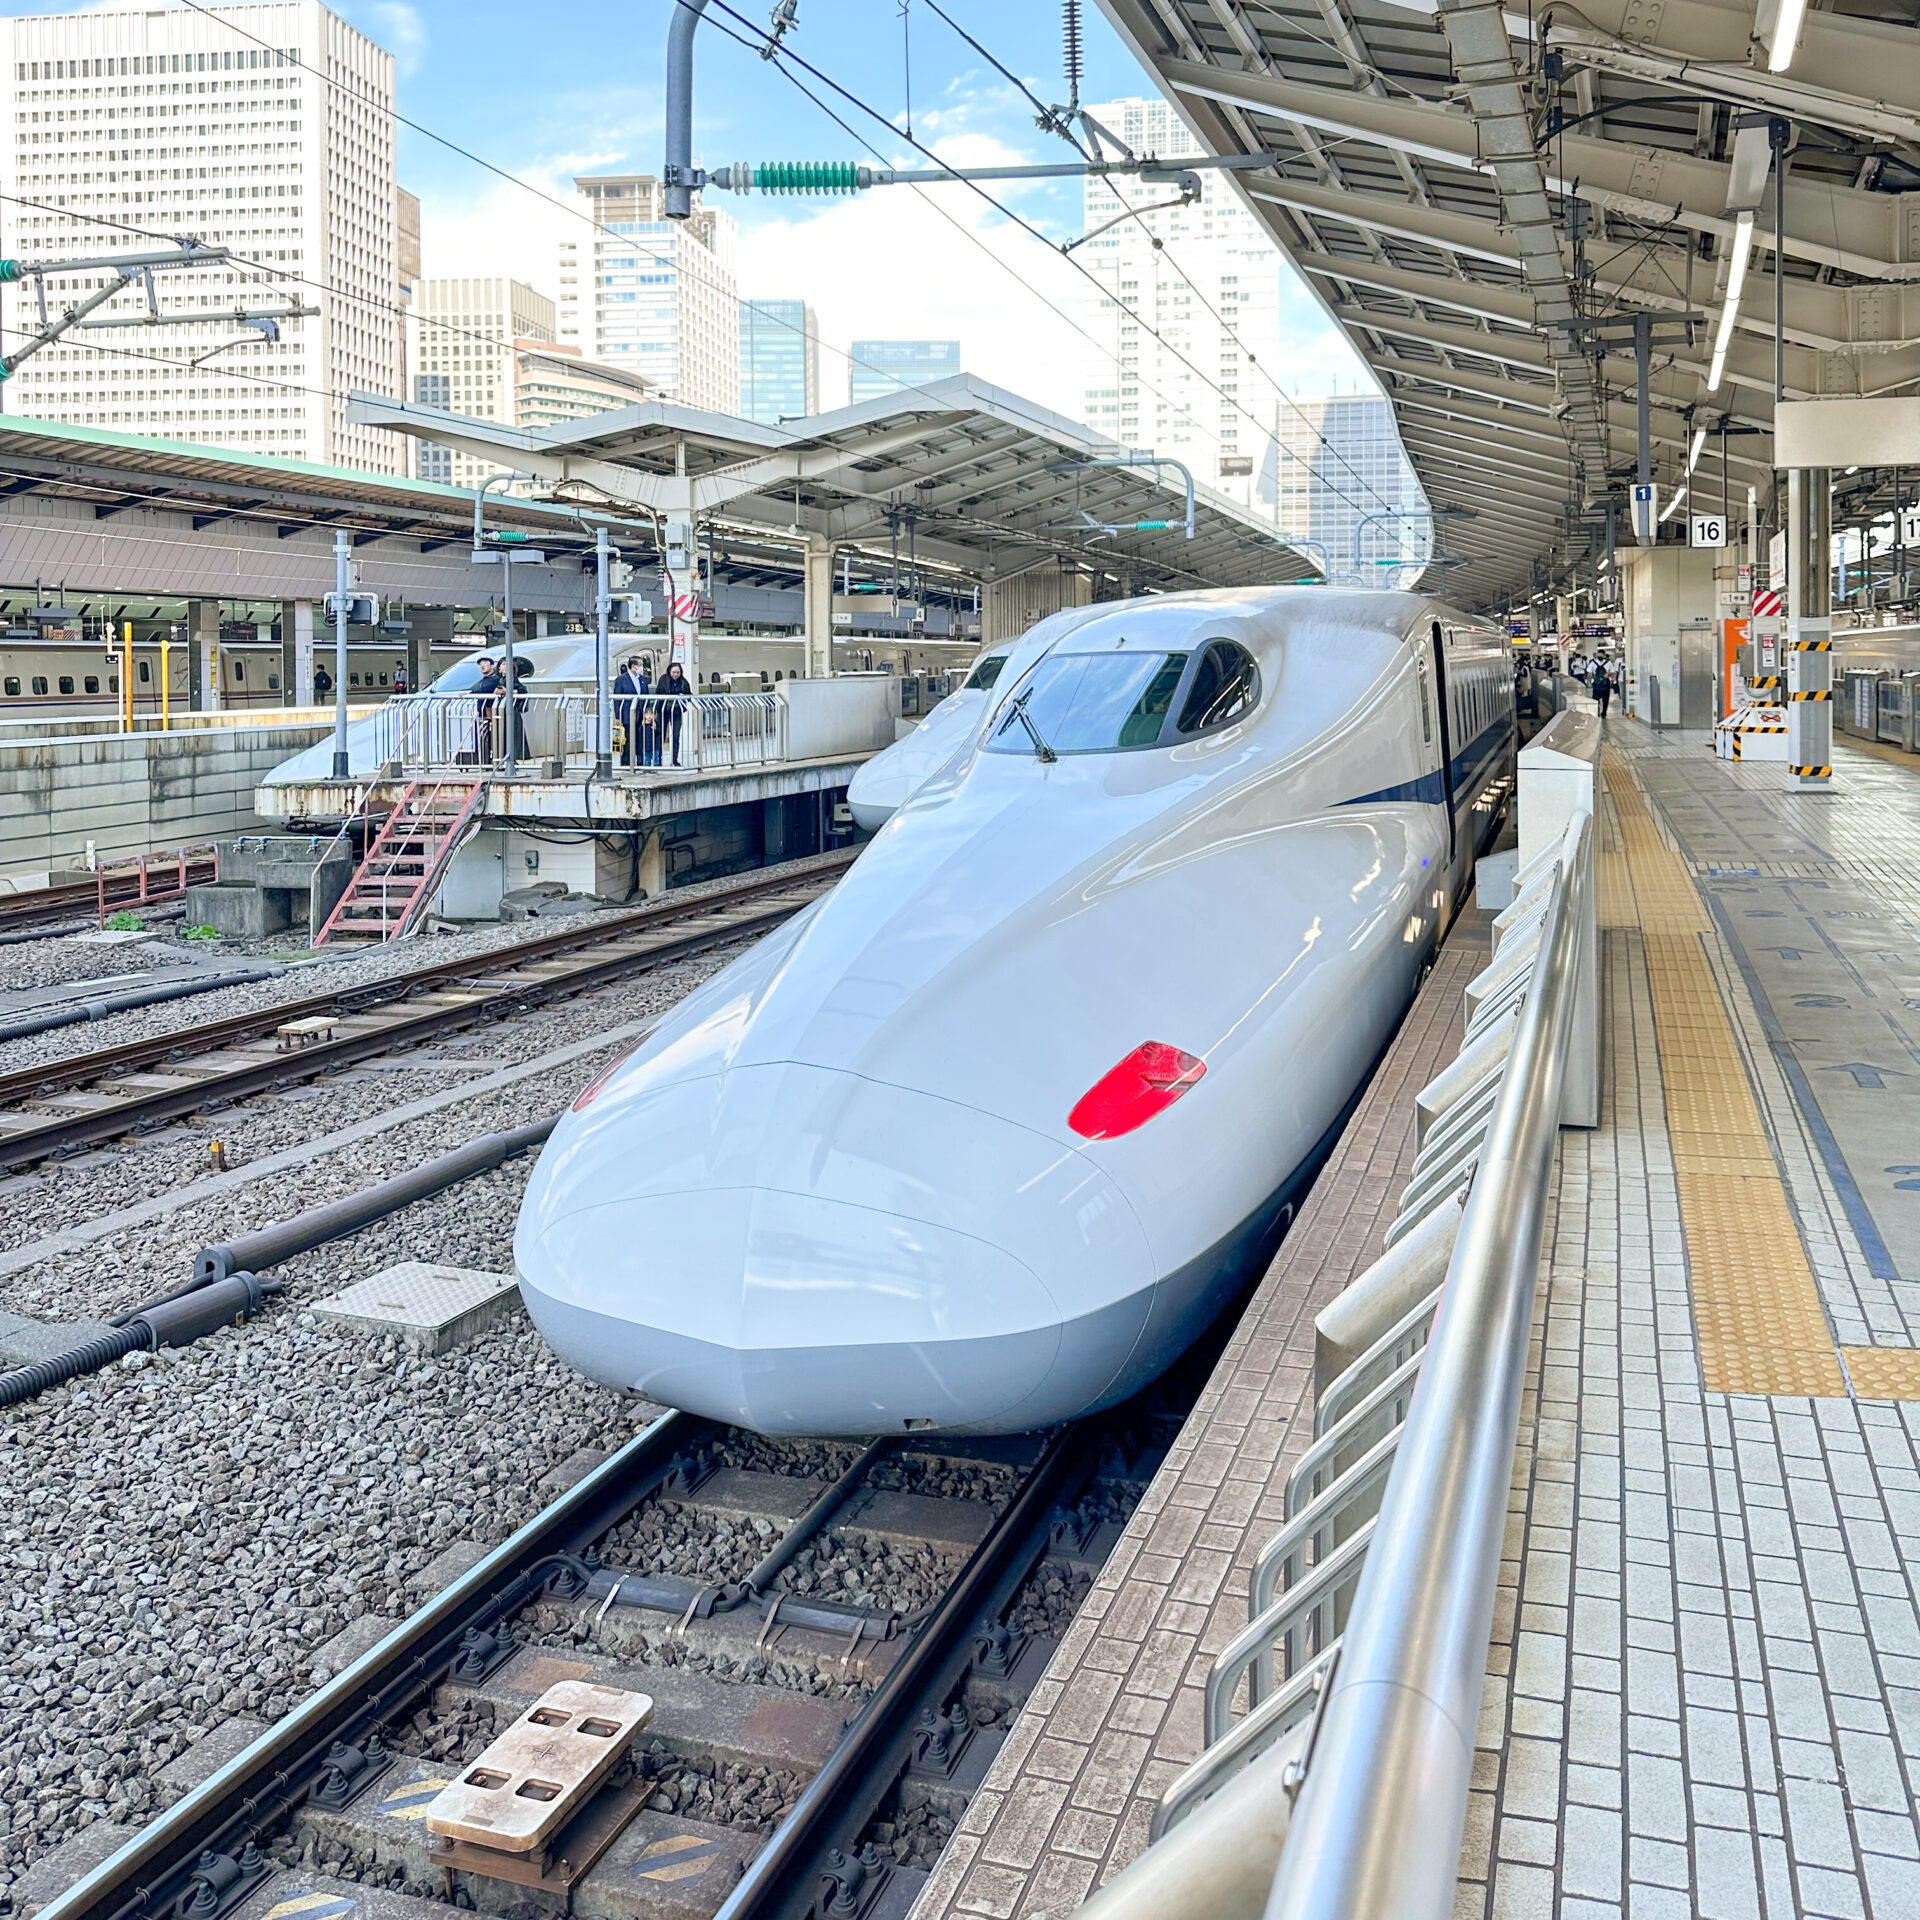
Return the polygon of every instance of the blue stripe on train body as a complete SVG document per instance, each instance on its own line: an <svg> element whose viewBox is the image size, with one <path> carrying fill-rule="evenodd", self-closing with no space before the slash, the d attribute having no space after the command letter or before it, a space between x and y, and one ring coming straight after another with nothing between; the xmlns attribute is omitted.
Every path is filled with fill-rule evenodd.
<svg viewBox="0 0 1920 1920"><path fill-rule="evenodd" d="M1470 807L1487 774L1504 756L1515 725L1510 712L1498 717L1452 759L1456 811ZM1411 780L1351 798L1341 804L1351 805L1413 802L1444 806L1446 795L1442 772L1438 768Z"/></svg>

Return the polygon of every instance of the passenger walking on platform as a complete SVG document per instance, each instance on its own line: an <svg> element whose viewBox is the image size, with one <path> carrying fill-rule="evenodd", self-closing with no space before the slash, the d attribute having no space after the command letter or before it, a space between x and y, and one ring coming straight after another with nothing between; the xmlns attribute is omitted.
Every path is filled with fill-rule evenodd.
<svg viewBox="0 0 1920 1920"><path fill-rule="evenodd" d="M639 736L640 695L646 690L638 656L626 660L614 683L615 713L624 734L622 763L629 766L640 765Z"/></svg>
<svg viewBox="0 0 1920 1920"><path fill-rule="evenodd" d="M1593 666L1589 689L1598 704L1601 719L1606 717L1613 684L1604 660L1596 660Z"/></svg>
<svg viewBox="0 0 1920 1920"><path fill-rule="evenodd" d="M316 701L322 701L333 692L333 681L324 666L316 665L314 673L314 690Z"/></svg>
<svg viewBox="0 0 1920 1920"><path fill-rule="evenodd" d="M663 746L670 747L673 766L680 766L680 744L683 720L690 706L693 689L680 663L676 660L668 668L660 684L659 693L671 697L661 711L660 724L664 734Z"/></svg>

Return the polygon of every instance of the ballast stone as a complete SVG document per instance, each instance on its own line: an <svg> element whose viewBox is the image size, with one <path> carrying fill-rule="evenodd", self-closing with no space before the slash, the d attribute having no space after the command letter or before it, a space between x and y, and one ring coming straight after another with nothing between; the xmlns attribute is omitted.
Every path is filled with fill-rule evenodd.
<svg viewBox="0 0 1920 1920"><path fill-rule="evenodd" d="M512 1275L410 1260L387 1268L314 1305L311 1311L317 1322L395 1337L427 1354L440 1354L465 1345L520 1307L518 1284Z"/></svg>

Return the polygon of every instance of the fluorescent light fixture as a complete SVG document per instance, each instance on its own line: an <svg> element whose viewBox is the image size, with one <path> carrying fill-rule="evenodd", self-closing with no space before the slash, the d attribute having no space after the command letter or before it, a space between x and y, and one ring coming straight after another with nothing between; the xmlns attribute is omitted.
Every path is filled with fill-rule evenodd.
<svg viewBox="0 0 1920 1920"><path fill-rule="evenodd" d="M1707 429L1701 426L1695 432L1691 442L1686 467L1686 474L1689 478L1695 469L1707 438Z"/></svg>
<svg viewBox="0 0 1920 1920"><path fill-rule="evenodd" d="M1716 391L1721 383L1727 354L1737 318L1739 303L1746 275L1755 219L1753 211L1742 211L1737 217L1730 258L1725 300L1717 329L1708 380L1708 391Z"/></svg>
<svg viewBox="0 0 1920 1920"><path fill-rule="evenodd" d="M1806 10L1806 0L1778 0L1778 7L1769 49L1769 72L1776 74L1786 73L1792 63Z"/></svg>
<svg viewBox="0 0 1920 1920"><path fill-rule="evenodd" d="M1665 510L1660 514L1658 524L1664 524L1687 498L1690 489L1683 485L1674 495Z"/></svg>

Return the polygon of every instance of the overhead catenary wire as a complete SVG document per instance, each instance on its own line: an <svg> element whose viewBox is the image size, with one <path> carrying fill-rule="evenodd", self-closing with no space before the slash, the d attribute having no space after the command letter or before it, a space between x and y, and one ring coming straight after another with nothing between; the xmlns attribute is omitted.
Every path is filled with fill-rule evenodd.
<svg viewBox="0 0 1920 1920"><path fill-rule="evenodd" d="M857 140L877 159L883 159L876 147L856 133L845 121L799 83L789 70L789 63L802 69L822 85L880 124L937 165L947 166L932 149L910 135L903 134L883 113L793 52L783 43L775 52L772 63L844 131ZM1106 298L1111 298L1116 306L1185 366L1226 405L1262 432L1266 431L1266 424L1246 409L1236 396L1231 396L1186 354L1121 298L1115 290L1110 290L1082 262L1067 254L1066 262ZM1004 218L1038 240L1058 257L1058 248L1038 227L989 193L979 182L956 175L956 183L965 185ZM1064 314L1056 304L1022 279L1024 285L1063 318L1107 359L1114 359L1113 355L1084 328ZM1325 487L1349 505L1364 511L1363 503L1336 486L1323 473L1316 476ZM752 24L725 0L709 0L712 6L750 28ZM1356 478L1383 507L1388 504L1355 469ZM990 256L997 259L971 231L947 215L951 224L983 246ZM742 35L719 27L726 36L744 44L758 44L744 40ZM1148 387L1158 397L1165 398L1158 389ZM923 194L921 198L930 206L936 205Z"/></svg>
<svg viewBox="0 0 1920 1920"><path fill-rule="evenodd" d="M357 93L353 97L378 112L502 180L517 187L636 252L659 264L670 264L668 257L654 252L635 236L621 235L577 207L572 206L420 122L383 103L363 101ZM791 60L849 103L898 134L890 118L805 61L790 53L783 43L772 48L772 59L794 86L855 140L860 138L848 124L808 90L781 62ZM999 256L975 233L922 193L921 198L1013 278L1025 291L1060 317L1106 359L1114 358L1107 348L1049 297ZM1228 394L1194 362L1122 301L1115 302L1222 400L1263 433L1266 425ZM210 371L214 379L228 378L336 399L344 397L329 388L319 388L262 374L245 373L229 365ZM767 49L764 37L753 23L723 0L714 0L720 10L749 29L746 35L731 30L717 21L709 20L727 37L759 54ZM182 4L244 39L271 52L273 44L229 17L217 14L198 0L182 0ZM977 182L968 182L973 191L1000 215L1054 251L1053 243L1037 227L986 192ZM44 203L30 202L46 211L98 225L118 227L122 230L143 235L153 232L127 223L112 222L64 208L46 208ZM184 364L165 355L141 356L131 350L88 346L82 350L93 352L114 352L153 360L158 364L178 369ZM307 68L320 82L337 91L351 92L344 82L316 68ZM1357 508L1363 504L1320 474L1321 483L1348 504ZM270 276L284 271L279 265L255 261L248 255L246 264ZM906 137L915 150L944 166L930 148L909 133ZM767 316L779 324L813 339L818 346L826 344L794 322ZM1106 294L1100 282L1080 262L1070 261L1080 275ZM371 297L333 290L342 297L378 304ZM304 284L315 284L302 275L289 275ZM1168 397L1150 385L1146 389L1162 399ZM868 151L881 158L869 142L861 141ZM862 364L848 352L849 365Z"/></svg>
<svg viewBox="0 0 1920 1920"><path fill-rule="evenodd" d="M1144 217L1145 211L1129 203L1109 175L1101 181L1135 223L1156 242L1155 250L1202 302L1208 313L1241 351L1246 352L1250 366L1259 363L1229 321L1209 299L1201 286L1176 260L1162 237L1153 234ZM942 10L935 0L926 0L926 4L969 46L1017 88L1036 109L1042 126L1060 133L1083 159L1091 159L1083 143L1068 130L1057 126L1053 114L1027 86L974 37ZM1369 480L1309 421L1305 413L1272 375L1260 371L1281 401L1312 431L1317 442L1344 465L1383 508L1390 505ZM1254 423L1264 431L1264 422Z"/></svg>

